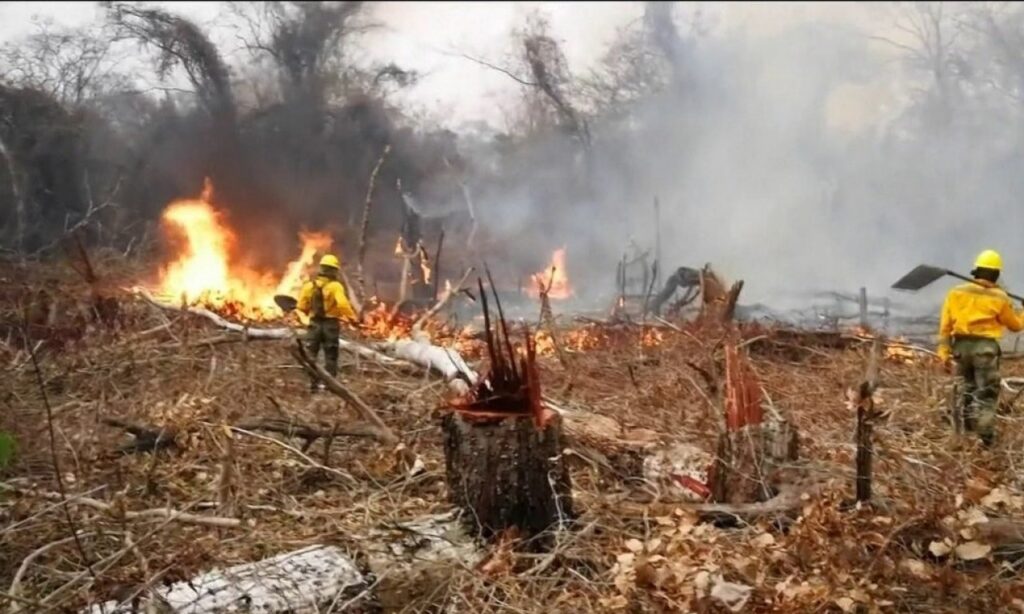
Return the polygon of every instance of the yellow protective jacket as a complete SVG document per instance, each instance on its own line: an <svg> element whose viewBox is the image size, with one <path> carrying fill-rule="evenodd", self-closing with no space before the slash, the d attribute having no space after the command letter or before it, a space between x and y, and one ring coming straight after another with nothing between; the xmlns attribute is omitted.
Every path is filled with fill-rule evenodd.
<svg viewBox="0 0 1024 614"><path fill-rule="evenodd" d="M947 295L941 312L938 353L943 360L948 359L951 354L951 340L958 336L982 337L996 339L1001 338L1004 327L1016 333L1024 329L1024 313L1018 313L1014 311L1011 301L1006 292L994 284L982 280L977 283L965 283L952 288Z"/></svg>
<svg viewBox="0 0 1024 614"><path fill-rule="evenodd" d="M315 288L321 288L323 292L324 306L324 317L340 319L344 318L355 322L358 318L347 298L344 287L341 282L319 274L313 281L307 281L301 289L297 305L297 309L307 315L312 315L314 291Z"/></svg>

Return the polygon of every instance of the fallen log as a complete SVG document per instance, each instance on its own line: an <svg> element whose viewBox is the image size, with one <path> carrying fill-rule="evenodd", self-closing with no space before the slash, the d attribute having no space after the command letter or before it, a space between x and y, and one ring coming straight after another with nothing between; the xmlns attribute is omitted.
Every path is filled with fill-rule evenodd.
<svg viewBox="0 0 1024 614"><path fill-rule="evenodd" d="M449 381L465 377L471 382L475 382L476 374L465 362L456 350L433 345L426 341L406 339L376 344L382 351L339 337L339 348L382 365L398 367L415 367L435 371L443 376ZM221 328L246 335L249 339L301 339L305 334L288 327L266 328L255 328L229 321L215 313L200 307L177 307L160 303L145 289L135 287L134 291L145 300L159 309L177 312L186 312L206 318Z"/></svg>
<svg viewBox="0 0 1024 614"><path fill-rule="evenodd" d="M336 546L313 545L294 552L284 553L268 559L204 573L194 578L163 586L152 586L139 601L141 603L109 601L82 610L82 614L127 614L142 611L157 611L178 614L210 614L226 612L261 612L266 613L315 612L334 603L343 604L347 599L368 590L366 578L352 559Z"/></svg>
<svg viewBox="0 0 1024 614"><path fill-rule="evenodd" d="M471 385L477 384L478 374L467 365L458 352L451 348L443 347L431 344L422 333L416 335L411 339L402 339L380 343L376 347L397 359L416 364L421 367L441 374L446 380L453 383L458 380L462 380Z"/></svg>

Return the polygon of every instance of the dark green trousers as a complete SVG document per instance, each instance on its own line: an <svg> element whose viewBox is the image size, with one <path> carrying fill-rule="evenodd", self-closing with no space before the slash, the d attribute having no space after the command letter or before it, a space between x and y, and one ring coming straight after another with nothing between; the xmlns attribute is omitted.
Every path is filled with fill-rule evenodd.
<svg viewBox="0 0 1024 614"><path fill-rule="evenodd" d="M333 318L311 320L307 332L307 346L313 362L317 360L319 351L323 348L324 356L324 368L332 376L337 376L338 366L340 322ZM314 376L312 383L314 387L318 382Z"/></svg>
<svg viewBox="0 0 1024 614"><path fill-rule="evenodd" d="M962 390L960 401L966 429L976 431L987 444L991 442L995 434L996 415L1001 382L999 367L1001 351L998 342L992 339L974 338L954 339L952 350Z"/></svg>

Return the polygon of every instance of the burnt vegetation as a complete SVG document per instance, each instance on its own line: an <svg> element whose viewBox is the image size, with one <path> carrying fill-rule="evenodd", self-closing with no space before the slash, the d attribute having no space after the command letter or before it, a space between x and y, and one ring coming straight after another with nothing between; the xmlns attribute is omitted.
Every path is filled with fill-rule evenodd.
<svg viewBox="0 0 1024 614"><path fill-rule="evenodd" d="M451 126L407 102L432 75L361 53L384 25L371 2L229 2L222 9L234 44L218 44L213 28L163 6L103 1L100 22L68 29L43 21L0 47L0 537L0 607L13 612L78 611L87 605L216 612L218 594L271 611L646 611L749 612L1000 611L1023 604L1024 483L1019 474L1024 425L1015 414L1024 381L1019 352L1007 353L997 449L986 450L948 424L952 382L935 370L930 347L877 332L891 321L889 299L835 295L836 302L861 308L812 331L753 320L739 295L780 270L790 279L828 278L837 259L864 275L868 251L895 253L885 239L921 243L914 259L951 260L941 239L990 215L995 236L1016 227L1024 140L1016 129L1024 109L1024 8L1020 5L884 5L876 10L891 28L872 33L807 23L755 42L718 35L710 17L669 3L648 3L581 67L543 10L529 11L509 27L502 54L451 53L452 60L499 73L516 94L496 104L501 126ZM247 271L277 271L293 259L299 231L329 230L360 322L342 324L340 374L326 371L303 343L296 314L244 317L245 310L161 299L142 281L167 262L159 218L171 200L197 195L209 178L213 206L228 218ZM870 44L889 49L899 66L902 105L851 129L876 103ZM569 290L606 285L618 264L616 304L584 313ZM619 251L629 233L649 235L652 199L667 257ZM733 285L703 262L703 249L754 265ZM565 244L569 264L529 280ZM395 293L382 282L378 263L402 272ZM299 548L311 557L289 566L275 559ZM463 288L476 266L490 283Z"/></svg>

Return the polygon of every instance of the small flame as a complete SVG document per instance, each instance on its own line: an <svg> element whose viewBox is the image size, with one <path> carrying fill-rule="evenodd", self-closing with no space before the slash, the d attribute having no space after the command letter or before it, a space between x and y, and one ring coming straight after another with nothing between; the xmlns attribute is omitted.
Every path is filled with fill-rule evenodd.
<svg viewBox="0 0 1024 614"><path fill-rule="evenodd" d="M529 289L530 296L539 297L542 288L548 290L547 294L549 298L561 300L566 299L573 295L574 291L569 281L566 266L566 250L563 246L552 254L551 264L545 271L534 274L533 279L537 287Z"/></svg>
<svg viewBox="0 0 1024 614"><path fill-rule="evenodd" d="M404 253L402 237L399 236L396 243L394 254L401 257Z"/></svg>

